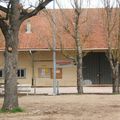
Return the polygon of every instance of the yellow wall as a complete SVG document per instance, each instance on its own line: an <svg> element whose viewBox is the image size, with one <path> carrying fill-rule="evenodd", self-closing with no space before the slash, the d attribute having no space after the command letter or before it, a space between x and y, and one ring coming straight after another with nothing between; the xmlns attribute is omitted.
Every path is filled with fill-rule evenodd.
<svg viewBox="0 0 120 120"><path fill-rule="evenodd" d="M43 61L35 62L35 71L36 69L35 75L36 85L41 86L52 86L53 82L53 79L49 78L40 78L38 74L38 70L40 67L43 68L53 68L53 64L51 60L52 60L52 52L38 52L34 53L34 59L37 60L45 60ZM62 70L62 79L58 79L60 87L61 86L76 86L76 68L74 65L70 67L63 67ZM61 54L60 52L57 52L57 60L65 59ZM51 61L48 61L49 60Z"/></svg>
<svg viewBox="0 0 120 120"><path fill-rule="evenodd" d="M34 52L34 72L35 70L34 74L35 84L38 86L52 86L53 82L53 79L49 78L40 78L38 72L39 72L38 69L41 68L53 68L52 57L52 52L48 51L44 52ZM23 79L18 79L18 83L23 84L27 84L31 85L32 83L32 60L31 56L29 52L19 52L19 55L18 68L21 68L26 69L26 77ZM62 79L57 80L59 81L59 85L62 86L76 86L76 67L73 65L69 67L66 67L62 68ZM3 57L3 53L1 51L0 54L0 68L3 68L4 61ZM57 52L57 60L66 59L59 53L61 52ZM0 80L0 82L3 82L3 80Z"/></svg>
<svg viewBox="0 0 120 120"><path fill-rule="evenodd" d="M24 78L18 79L18 83L23 84L30 84L31 86L32 78L32 62L31 57L29 52L21 52L19 53L18 62L18 68L25 69L26 69L26 77L23 79Z"/></svg>

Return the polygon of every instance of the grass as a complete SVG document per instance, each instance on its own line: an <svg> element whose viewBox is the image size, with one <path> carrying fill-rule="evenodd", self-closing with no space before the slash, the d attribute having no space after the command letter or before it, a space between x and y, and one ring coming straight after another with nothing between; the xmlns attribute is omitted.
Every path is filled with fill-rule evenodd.
<svg viewBox="0 0 120 120"><path fill-rule="evenodd" d="M0 108L0 113L5 113L6 111L7 110L1 109Z"/></svg>
<svg viewBox="0 0 120 120"><path fill-rule="evenodd" d="M19 107L15 107L17 108L14 108L11 110L0 109L0 113L14 113L23 112L25 111L21 108Z"/></svg>
<svg viewBox="0 0 120 120"><path fill-rule="evenodd" d="M24 110L22 108L18 107L13 109L12 108L11 113L24 112Z"/></svg>

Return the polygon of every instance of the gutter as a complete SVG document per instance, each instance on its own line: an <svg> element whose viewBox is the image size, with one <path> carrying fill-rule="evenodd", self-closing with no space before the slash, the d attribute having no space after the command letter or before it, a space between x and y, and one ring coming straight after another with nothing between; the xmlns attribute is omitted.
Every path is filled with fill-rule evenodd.
<svg viewBox="0 0 120 120"><path fill-rule="evenodd" d="M34 51L53 51L50 49L36 49L32 48L34 49L18 49L18 51L22 52L25 51L29 51L27 52ZM105 51L109 48L86 48L84 49L82 50L84 51ZM76 49L69 48L65 48L67 49L63 49L67 51L72 50L74 51ZM2 51L4 51L4 49L0 49L0 53ZM61 51L61 49L56 49L56 51Z"/></svg>

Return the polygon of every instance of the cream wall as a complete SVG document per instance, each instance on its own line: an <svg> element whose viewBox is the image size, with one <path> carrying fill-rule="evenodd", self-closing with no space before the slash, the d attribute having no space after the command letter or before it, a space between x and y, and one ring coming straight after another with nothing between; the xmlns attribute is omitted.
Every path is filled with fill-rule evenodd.
<svg viewBox="0 0 120 120"><path fill-rule="evenodd" d="M19 52L18 69L19 68L27 69L26 70L26 77L23 79L24 78L18 79L18 83L23 84L30 84L31 86L32 73L31 62L31 58L29 52ZM4 69L4 57L3 52L0 52L0 69ZM4 79L1 79L0 77L0 83L4 83Z"/></svg>
<svg viewBox="0 0 120 120"><path fill-rule="evenodd" d="M29 52L19 52L18 63L18 68L22 69L26 69L26 77L23 79L24 78L18 79L18 83L23 84L30 84L31 86L32 82L32 61L31 56Z"/></svg>
<svg viewBox="0 0 120 120"><path fill-rule="evenodd" d="M76 86L76 67L72 66L74 67L64 67L66 68L59 67L62 68L62 79L58 79L60 87L61 86ZM36 85L39 86L52 86L53 82L53 79L49 78L40 78L38 74L38 69L41 68L53 68L52 62L46 62L38 63L40 62L37 63L36 61L35 66L35 71L36 69L35 75Z"/></svg>
<svg viewBox="0 0 120 120"><path fill-rule="evenodd" d="M34 54L34 58L36 61L34 64L35 66L35 81L36 85L41 86L52 86L53 84L53 79L49 78L40 78L38 74L38 69L41 68L53 68L52 57L52 52L37 52ZM58 79L60 87L61 86L76 86L76 67L73 65L69 67L63 67L63 68L61 67L59 68L62 68L62 79ZM60 60L65 59L61 54L60 52L57 52L57 60ZM36 60L44 60L42 61L38 61Z"/></svg>
<svg viewBox="0 0 120 120"><path fill-rule="evenodd" d="M44 52L35 52L33 53L34 61L34 74L35 84L38 86L52 86L53 84L53 79L49 78L40 78L38 72L39 72L38 69L41 68L53 68L52 57L52 52L48 51ZM26 77L23 79L24 78L18 79L18 83L23 84L27 84L32 85L32 60L31 56L29 52L19 52L19 55L18 68L25 69L26 69ZM76 86L76 66L72 65L73 66L67 67L62 68L62 79L58 79L60 87L61 86ZM4 63L3 52L0 52L0 68L3 68ZM57 60L66 59L59 53L61 52L57 52ZM5 82L1 79L0 78L0 83L3 82Z"/></svg>
<svg viewBox="0 0 120 120"><path fill-rule="evenodd" d="M63 79L59 80L59 84L62 86L76 86L77 82L77 80L76 75L77 77L76 72L76 67L74 66L72 67L63 68Z"/></svg>

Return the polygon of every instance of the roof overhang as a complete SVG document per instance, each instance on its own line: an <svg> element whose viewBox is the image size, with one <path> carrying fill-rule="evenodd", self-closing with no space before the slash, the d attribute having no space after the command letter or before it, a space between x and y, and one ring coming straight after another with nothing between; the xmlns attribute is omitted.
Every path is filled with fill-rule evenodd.
<svg viewBox="0 0 120 120"><path fill-rule="evenodd" d="M82 50L85 52L104 52L109 48L86 48ZM52 51L52 49L46 49L48 48L44 49L41 49L37 48L39 49L35 48L37 49L33 48L27 48L25 49L24 47L23 49L19 49L17 50L21 52L26 51ZM67 48L63 50L67 51L74 51L76 49L69 48ZM4 50L5 49L0 49L0 52L3 52ZM56 51L60 51L62 49L56 49Z"/></svg>

